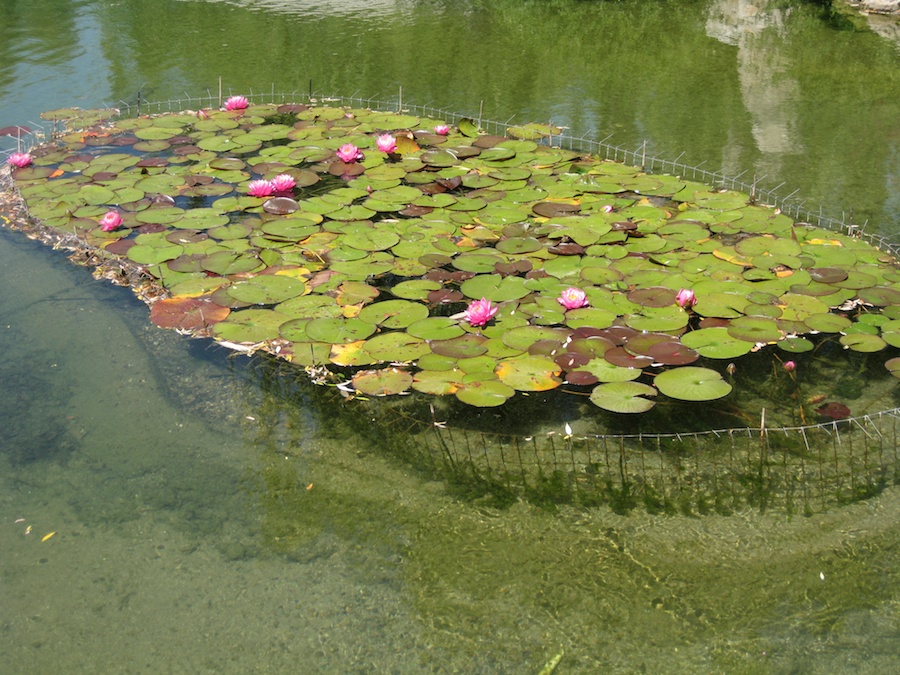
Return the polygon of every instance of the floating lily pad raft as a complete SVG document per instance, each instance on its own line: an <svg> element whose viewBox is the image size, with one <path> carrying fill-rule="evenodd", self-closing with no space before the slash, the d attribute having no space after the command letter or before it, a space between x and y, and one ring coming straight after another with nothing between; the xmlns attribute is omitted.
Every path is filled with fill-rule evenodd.
<svg viewBox="0 0 900 675"><path fill-rule="evenodd" d="M18 189L39 229L74 238L97 259L143 271L157 288L151 319L156 325L214 338L243 351L263 349L306 368L320 381L346 381L341 387L377 397L420 391L481 407L499 406L518 393L564 388L615 414L640 413L670 401L719 402L734 396L735 361L768 352L777 368L783 353L809 359L823 343L862 354L884 350L889 372L896 375L900 328L900 272L893 254L852 236L799 223L737 191L716 189L671 175L650 176L632 167L545 144L560 130L540 125L515 126L508 137L483 134L471 119L448 129L434 120L352 108L251 104L248 108L116 119L107 111L51 110L45 119L68 120L69 128L53 142L34 149L32 165L11 170ZM112 210L122 221L106 232L100 221Z"/></svg>

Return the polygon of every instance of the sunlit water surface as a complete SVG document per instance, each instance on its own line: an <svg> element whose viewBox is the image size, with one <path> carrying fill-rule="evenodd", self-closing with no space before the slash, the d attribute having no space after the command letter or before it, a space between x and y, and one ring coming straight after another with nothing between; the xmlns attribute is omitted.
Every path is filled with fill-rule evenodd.
<svg viewBox="0 0 900 675"><path fill-rule="evenodd" d="M870 501L807 518L752 514L690 518L516 506L501 510L464 500L360 439L342 421L341 407L312 387L287 386L283 369L153 328L143 304L17 233L0 235L0 551L0 651L7 672L389 672L534 673L563 651L557 672L893 672L899 667L900 498L894 489ZM829 27L809 6L787 10L782 3L416 2L344 3L0 0L0 126L33 120L42 109L195 93L224 80L235 91L265 88L317 90L390 96L402 85L409 100L477 111L498 119L547 120L634 146L646 138L654 150L729 170L768 173L830 209L856 208L891 233L897 226L898 50L885 38Z"/></svg>

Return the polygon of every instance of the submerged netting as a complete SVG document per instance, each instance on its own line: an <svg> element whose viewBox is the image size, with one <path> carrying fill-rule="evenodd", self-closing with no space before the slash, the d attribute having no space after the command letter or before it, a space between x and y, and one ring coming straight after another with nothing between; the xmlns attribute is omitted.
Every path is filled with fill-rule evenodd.
<svg viewBox="0 0 900 675"><path fill-rule="evenodd" d="M820 424L797 427L725 429L691 433L575 435L559 430L527 436L462 428L417 415L400 412L369 414L355 427L368 433L376 444L433 475L450 481L470 496L505 503L520 498L539 503L571 503L588 506L606 505L620 512L642 507L652 512L703 514L729 514L746 508L810 515L833 507L869 498L900 481L900 457L898 453L898 408L869 415Z"/></svg>
<svg viewBox="0 0 900 675"><path fill-rule="evenodd" d="M375 400L350 402L340 413L358 433L370 436L373 445L391 452L432 475L451 482L470 495L505 502L520 498L539 502L607 505L620 512L642 507L654 512L731 513L748 507L808 514L875 495L898 481L897 424L900 408L820 424L768 427L762 419L759 426L681 433L574 433L561 423L525 434L509 423L477 429L466 423L465 414L456 414L452 421L414 396L400 405ZM883 250L897 254L897 248L880 235L864 232L856 225L804 209L802 204L768 189L717 173L647 154L646 146L631 150L593 140L561 134L544 139L545 143L642 167L648 173L673 173L716 186L744 191L761 203L775 205L795 219L867 239ZM457 122L469 115L409 103L350 97L327 97L274 92L250 95L258 103L304 102L359 108L392 109ZM114 115L124 117L221 106L221 96L212 95L149 103L120 104ZM64 122L51 123L32 138L23 138L25 145L63 133ZM490 133L504 135L511 125L483 119L479 113L476 124ZM532 422L543 413L535 403L530 412ZM329 395L321 397L327 404L336 404Z"/></svg>
<svg viewBox="0 0 900 675"><path fill-rule="evenodd" d="M900 408L819 424L730 428L688 433L568 433L565 423L549 422L554 394L519 403L509 415L490 410L478 415L451 400L436 410L428 398L415 394L409 397L342 401L337 388L313 386L298 370L271 356L254 360L261 387L270 394L318 410L320 418L329 420L323 432L348 430L363 437L373 451L392 455L436 480L446 481L463 498L504 506L520 499L539 504L569 504L607 507L621 513L640 508L653 513L714 514L727 515L746 510L808 515L870 498L900 483Z"/></svg>

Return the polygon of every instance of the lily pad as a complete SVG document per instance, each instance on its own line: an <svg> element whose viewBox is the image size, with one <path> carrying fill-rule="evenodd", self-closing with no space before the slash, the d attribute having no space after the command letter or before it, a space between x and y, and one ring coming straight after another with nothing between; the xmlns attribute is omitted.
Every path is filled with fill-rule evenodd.
<svg viewBox="0 0 900 675"><path fill-rule="evenodd" d="M261 275L232 284L228 289L228 294L241 301L253 304L263 305L280 303L288 299L308 292L307 287L303 279L289 276L285 276L277 275Z"/></svg>
<svg viewBox="0 0 900 675"><path fill-rule="evenodd" d="M496 366L495 371L501 382L521 391L542 391L556 388L562 381L559 376L562 370L554 360L545 357L535 356L524 356L502 360Z"/></svg>
<svg viewBox="0 0 900 675"><path fill-rule="evenodd" d="M503 404L515 394L515 389L497 380L474 380L466 383L454 393L456 398L462 402L475 407L495 407Z"/></svg>
<svg viewBox="0 0 900 675"><path fill-rule="evenodd" d="M657 390L652 386L636 382L614 382L601 384L594 388L591 394L590 399L593 404L608 411L628 414L645 412L654 407L655 402L643 397L657 395Z"/></svg>
<svg viewBox="0 0 900 675"><path fill-rule="evenodd" d="M685 366L664 371L658 374L654 379L654 384L659 391L672 398L689 401L705 401L717 399L727 395L732 391L732 386L722 378L721 374L714 370L706 368L693 366Z"/></svg>
<svg viewBox="0 0 900 675"><path fill-rule="evenodd" d="M355 389L363 394L379 396L383 396L402 393L409 389L413 380L412 375L406 370L398 368L387 368L379 370L364 370L356 372L352 379L352 384Z"/></svg>
<svg viewBox="0 0 900 675"><path fill-rule="evenodd" d="M176 297L158 300L151 308L151 321L159 327L190 331L207 328L226 319L230 313L230 309L213 303L207 298L195 298Z"/></svg>
<svg viewBox="0 0 900 675"><path fill-rule="evenodd" d="M290 319L290 317L268 309L246 309L239 312L232 312L226 320L215 324L212 328L212 333L217 339L240 343L250 343L255 344L280 337L279 330L280 325Z"/></svg>

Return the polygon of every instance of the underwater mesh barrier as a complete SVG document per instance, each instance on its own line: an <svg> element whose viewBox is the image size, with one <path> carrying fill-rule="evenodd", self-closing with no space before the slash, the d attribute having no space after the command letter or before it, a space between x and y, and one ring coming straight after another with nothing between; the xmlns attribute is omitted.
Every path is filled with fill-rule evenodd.
<svg viewBox="0 0 900 675"><path fill-rule="evenodd" d="M629 435L575 435L553 431L529 436L469 429L403 412L390 413L360 402L362 416L354 428L374 444L437 478L449 480L471 498L484 498L503 504L520 498L537 503L570 503L587 506L606 505L619 513L642 507L651 512L726 515L746 508L808 515L871 497L900 482L900 456L897 451L899 408L827 423L795 427L725 429L691 433L653 433Z"/></svg>
<svg viewBox="0 0 900 675"><path fill-rule="evenodd" d="M279 395L292 396L298 386L313 387L316 392L303 394L304 405L341 406L335 416L369 441L371 446L396 456L432 476L449 482L467 496L505 504L520 498L539 503L573 503L587 506L606 505L620 513L639 507L654 512L712 513L727 514L748 508L810 514L870 497L899 482L897 440L899 408L824 423L799 426L758 426L680 433L574 434L560 424L525 434L509 424L472 428L464 411L445 418L416 395L401 403L362 399L342 404L335 388L314 387L299 369L267 356L259 356L263 369L275 368L279 375L266 381L278 381ZM638 166L648 173L673 173L719 187L744 191L760 203L774 205L798 220L862 238L895 255L899 249L884 237L861 230L860 226L805 209L791 194L783 198L754 179L751 183L649 154L646 145L630 150L600 141L560 134L542 140L549 144ZM248 93L259 103L297 102L410 112L454 122L471 117L488 133L505 134L510 124L401 101L292 93ZM222 94L149 102L121 103L106 116L127 117L221 106ZM53 122L18 141L25 146L53 138L64 131L66 122Z"/></svg>

